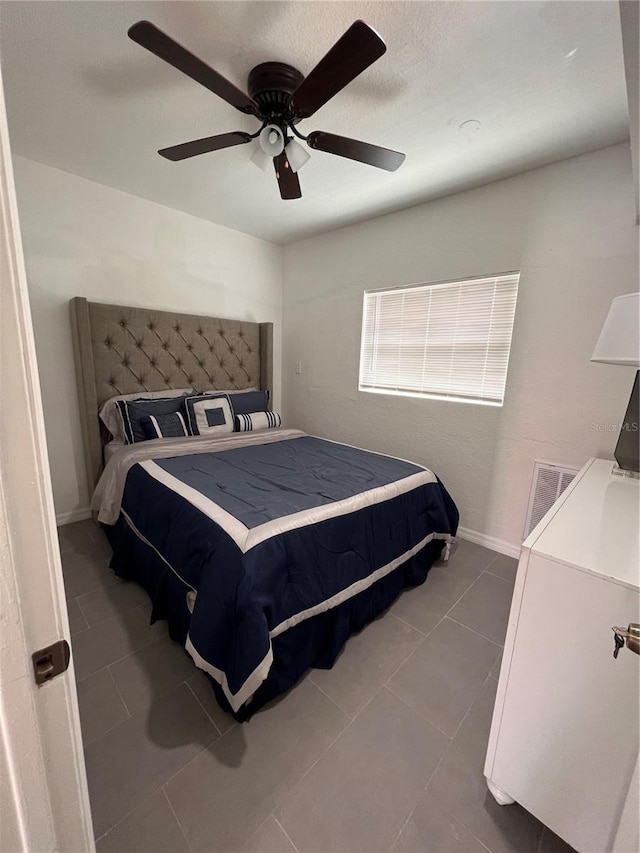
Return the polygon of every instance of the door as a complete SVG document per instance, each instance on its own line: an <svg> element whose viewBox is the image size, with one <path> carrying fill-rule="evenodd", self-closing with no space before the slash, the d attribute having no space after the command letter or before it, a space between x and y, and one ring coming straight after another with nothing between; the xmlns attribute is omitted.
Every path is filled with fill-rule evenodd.
<svg viewBox="0 0 640 853"><path fill-rule="evenodd" d="M0 73L0 394L0 669L0 851L8 853L50 853L54 851L94 851L94 847L72 660L69 670L37 688L35 683L30 654L63 638L70 639L55 521L33 336L17 212L3 90Z"/></svg>

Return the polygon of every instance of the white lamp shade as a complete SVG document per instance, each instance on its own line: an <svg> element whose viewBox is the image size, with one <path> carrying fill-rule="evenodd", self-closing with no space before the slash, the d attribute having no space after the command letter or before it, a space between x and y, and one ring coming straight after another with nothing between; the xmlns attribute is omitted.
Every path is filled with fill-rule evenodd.
<svg viewBox="0 0 640 853"><path fill-rule="evenodd" d="M260 146L264 152L272 158L279 156L284 149L285 142L283 132L277 125L269 124L261 131L258 138Z"/></svg>
<svg viewBox="0 0 640 853"><path fill-rule="evenodd" d="M640 293L636 292L614 298L611 305L592 356L591 361L604 363L625 365L640 368Z"/></svg>
<svg viewBox="0 0 640 853"><path fill-rule="evenodd" d="M264 171L267 171L270 167L272 169L273 157L263 150L259 143L258 143L250 159L256 165Z"/></svg>
<svg viewBox="0 0 640 853"><path fill-rule="evenodd" d="M295 140L292 139L286 146L285 150L290 167L293 172L296 173L301 169L310 158L310 153Z"/></svg>

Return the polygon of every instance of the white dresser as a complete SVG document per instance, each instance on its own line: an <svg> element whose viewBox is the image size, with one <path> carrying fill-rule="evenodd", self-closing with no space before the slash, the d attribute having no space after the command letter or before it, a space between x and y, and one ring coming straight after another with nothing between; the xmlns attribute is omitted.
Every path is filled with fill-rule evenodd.
<svg viewBox="0 0 640 853"><path fill-rule="evenodd" d="M612 627L640 621L640 480L611 475L613 462L596 459L590 461L524 542L519 563L485 765L485 776L497 801L506 805L515 800L581 853L635 852L627 845L637 843L638 807L632 785L637 766L639 743L640 657L624 647L614 661ZM620 836L621 817L625 838Z"/></svg>

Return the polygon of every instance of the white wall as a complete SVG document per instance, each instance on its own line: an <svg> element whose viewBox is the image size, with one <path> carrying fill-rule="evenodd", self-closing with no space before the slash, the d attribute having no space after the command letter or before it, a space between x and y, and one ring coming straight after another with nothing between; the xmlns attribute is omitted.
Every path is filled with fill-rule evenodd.
<svg viewBox="0 0 640 853"><path fill-rule="evenodd" d="M61 521L88 507L88 503L68 309L68 299L79 294L91 300L274 323L274 408L278 410L281 388L282 251L281 247L17 156L13 160L37 351L56 512Z"/></svg>
<svg viewBox="0 0 640 853"><path fill-rule="evenodd" d="M492 546L510 551L520 544L533 461L538 458L580 466L591 456L610 456L617 433L593 431L592 424L618 422L623 415L633 382L633 369L589 363L590 356L612 297L638 289L638 234L628 145L619 145L550 166L503 181L289 245L284 254L284 405L287 422L316 434L416 460L437 471L461 510L461 526L496 540ZM364 289L450 279L518 269L522 271L505 402L502 408L368 394L357 391L362 295ZM296 361L302 362L302 375L294 374Z"/></svg>

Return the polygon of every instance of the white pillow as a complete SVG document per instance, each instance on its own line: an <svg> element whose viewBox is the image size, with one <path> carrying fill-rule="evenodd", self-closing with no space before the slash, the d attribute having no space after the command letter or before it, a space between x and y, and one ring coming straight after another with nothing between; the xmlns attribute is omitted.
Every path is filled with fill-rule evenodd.
<svg viewBox="0 0 640 853"><path fill-rule="evenodd" d="M255 431L280 427L282 423L281 414L269 411L263 412L259 412L236 415L234 421L235 431L243 432L246 431Z"/></svg>
<svg viewBox="0 0 640 853"><path fill-rule="evenodd" d="M193 387L179 389L169 389L161 391L131 393L126 395L118 395L111 398L104 403L99 412L99 416L102 421L113 437L113 441L109 444L125 444L125 437L122 425L122 420L120 416L116 405L117 401L121 401L140 399L170 398L189 395L193 393Z"/></svg>
<svg viewBox="0 0 640 853"><path fill-rule="evenodd" d="M199 395L185 398L185 406L191 435L215 435L233 432L233 416L229 402L229 397L223 396Z"/></svg>

